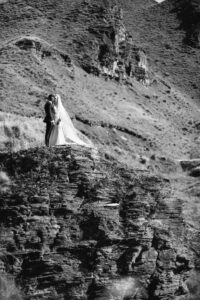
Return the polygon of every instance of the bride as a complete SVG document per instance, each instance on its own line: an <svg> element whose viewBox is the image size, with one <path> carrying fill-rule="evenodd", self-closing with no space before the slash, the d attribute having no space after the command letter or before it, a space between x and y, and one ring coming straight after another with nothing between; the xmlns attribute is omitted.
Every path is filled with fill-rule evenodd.
<svg viewBox="0 0 200 300"><path fill-rule="evenodd" d="M49 146L59 145L63 145L76 144L88 147L93 147L93 145L91 141L84 135L76 129L75 128L69 116L62 103L61 98L58 94L56 96L55 94L55 99L52 106L52 118L54 121L53 129L52 129L49 141Z"/></svg>

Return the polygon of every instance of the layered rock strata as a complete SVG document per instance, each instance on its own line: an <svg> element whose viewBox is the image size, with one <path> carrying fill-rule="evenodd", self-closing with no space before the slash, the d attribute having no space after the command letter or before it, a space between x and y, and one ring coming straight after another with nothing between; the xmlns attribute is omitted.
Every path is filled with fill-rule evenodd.
<svg viewBox="0 0 200 300"><path fill-rule="evenodd" d="M10 189L1 192L0 222L1 226L0 250L1 276L13 276L25 295L25 299L77 299L81 300L126 299L175 299L184 300L188 299L188 291L186 281L193 266L193 255L188 248L187 229L182 214L182 202L178 199L174 198L169 181L141 170L128 170L121 165L106 160L94 150L74 146L70 147L45 148L28 150L13 154L0 154L1 169L7 172L12 183Z"/></svg>

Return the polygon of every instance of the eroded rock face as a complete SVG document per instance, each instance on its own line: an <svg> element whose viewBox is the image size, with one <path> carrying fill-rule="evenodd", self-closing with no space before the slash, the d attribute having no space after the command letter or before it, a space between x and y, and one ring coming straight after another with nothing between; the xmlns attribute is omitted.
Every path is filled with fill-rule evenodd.
<svg viewBox="0 0 200 300"><path fill-rule="evenodd" d="M148 68L147 57L144 51L133 44L132 36L128 32L124 24L123 10L113 1L99 1L99 4L96 4L91 1L83 1L77 14L81 13L89 24L88 31L91 37L91 47L92 51L89 55L85 55L81 63L82 67L89 73L106 76L104 77L118 80L121 82L126 82L129 78L133 78L145 84L150 84L150 74ZM81 42L77 39L76 43L80 46Z"/></svg>
<svg viewBox="0 0 200 300"><path fill-rule="evenodd" d="M193 266L193 256L188 247L187 230L182 215L182 202L178 199L174 199L169 181L153 175L146 171L135 170L128 170L114 162L107 161L94 150L74 146L73 148L65 147L34 149L13 154L0 154L1 168L7 172L12 183L9 191L1 192L0 221L1 225L0 252L1 274L12 274L28 299L87 299L91 300L126 299L177 299L181 300L188 299L188 291L185 283Z"/></svg>

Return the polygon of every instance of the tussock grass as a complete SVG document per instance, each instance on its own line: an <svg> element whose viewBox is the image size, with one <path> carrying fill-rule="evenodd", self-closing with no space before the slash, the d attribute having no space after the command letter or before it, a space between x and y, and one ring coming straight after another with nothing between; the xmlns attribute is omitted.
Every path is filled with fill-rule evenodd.
<svg viewBox="0 0 200 300"><path fill-rule="evenodd" d="M33 117L23 117L19 115L4 113L0 112L0 137L1 135L0 151L7 151L14 152L32 147L40 146L44 144L44 135L45 125L42 121L42 119L37 119Z"/></svg>

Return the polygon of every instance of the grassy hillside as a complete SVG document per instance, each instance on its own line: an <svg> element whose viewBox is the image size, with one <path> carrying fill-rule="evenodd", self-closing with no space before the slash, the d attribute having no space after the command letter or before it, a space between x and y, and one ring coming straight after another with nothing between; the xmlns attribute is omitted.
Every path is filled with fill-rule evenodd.
<svg viewBox="0 0 200 300"><path fill-rule="evenodd" d="M22 2L14 1L3 1L0 5L0 24L2 29L0 33L1 76L0 74L1 87L0 91L2 118L1 126L4 139L2 145L7 149L10 142L10 137L4 123L8 118L6 113L10 113L8 126L11 133L14 122L18 126L20 134L16 143L23 147L23 143L27 147L42 144L45 126L42 120L44 112L43 108L46 95L55 92L61 94L65 107L73 119L75 126L91 138L95 144L109 155L133 165L148 167L150 157L158 157L157 162L151 161L151 165L160 165L164 156L174 160L181 157L198 156L198 137L199 111L197 98L199 94L198 85L199 67L196 62L199 56L198 50L183 46L184 30L178 28L180 23L174 10L174 3L167 1L160 5L152 1L131 1L121 2L124 12L124 23L133 37L134 46L145 48L154 80L153 86L147 87L133 79L130 85L125 85L86 73L82 68L86 62L92 63L95 59L94 52L100 40L107 39L101 31L101 27L105 26L105 20L112 22L109 18L109 8L114 5L115 1L58 1L53 0L43 1L33 1L23 0ZM24 123L29 122L24 134ZM99 27L97 33L90 30ZM39 121L35 127L34 119ZM27 120L22 122L21 116ZM146 157L143 161L142 156Z"/></svg>
<svg viewBox="0 0 200 300"><path fill-rule="evenodd" d="M188 45L186 41L194 32L197 28L193 23L194 19L193 12L195 15L195 22L199 21L199 6L199 1L187 1L167 0L160 4L154 5L147 9L142 7L140 7L139 11L134 9L133 1L129 0L125 2L121 1L121 5L123 6L125 13L126 24L133 36L134 42L142 46L147 52L149 56L152 68L163 77L171 84L173 84L182 91L187 94L188 99L191 97L199 103L200 89L199 91L200 73L200 67L199 63L200 59L200 54L199 50ZM189 4L190 10L186 9ZM198 5L196 10L194 4ZM193 24L195 28L191 28L192 24Z"/></svg>

